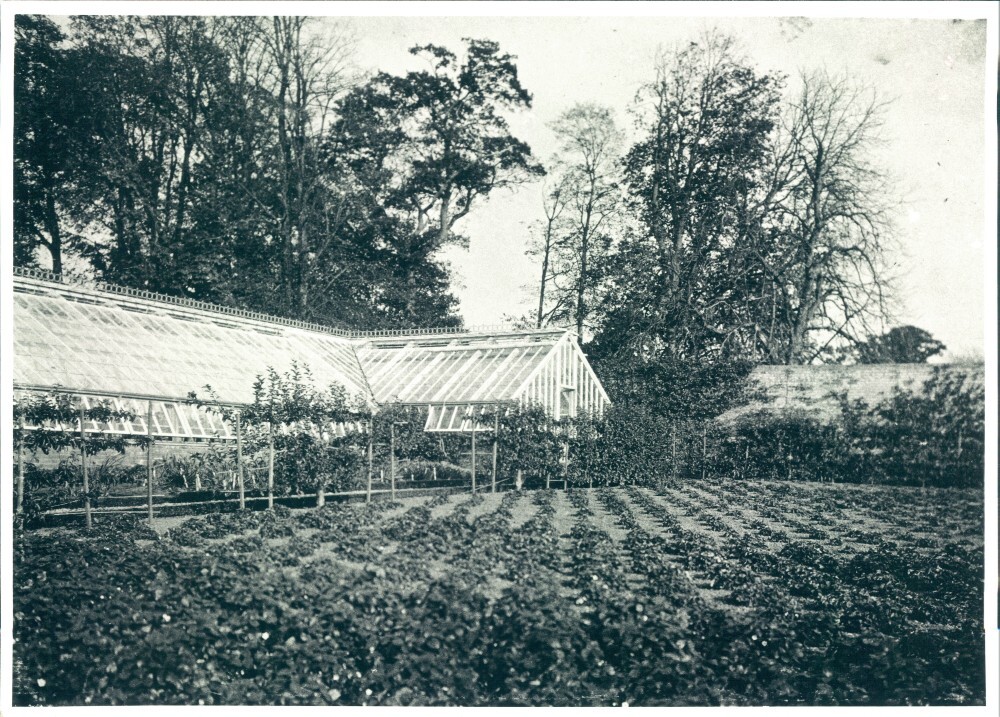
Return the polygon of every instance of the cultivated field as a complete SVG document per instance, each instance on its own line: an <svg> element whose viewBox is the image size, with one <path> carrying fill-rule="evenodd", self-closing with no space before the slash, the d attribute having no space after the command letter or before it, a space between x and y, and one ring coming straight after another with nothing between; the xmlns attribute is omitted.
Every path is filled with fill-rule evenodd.
<svg viewBox="0 0 1000 717"><path fill-rule="evenodd" d="M155 532L138 523L99 524L91 535L65 530L30 533L17 542L15 557L15 704L203 703L208 704L504 704L607 705L620 704L980 704L984 701L981 494L971 492L809 484L700 481L655 490L632 488L442 496L371 505L329 505L321 509L220 515L158 523Z"/></svg>

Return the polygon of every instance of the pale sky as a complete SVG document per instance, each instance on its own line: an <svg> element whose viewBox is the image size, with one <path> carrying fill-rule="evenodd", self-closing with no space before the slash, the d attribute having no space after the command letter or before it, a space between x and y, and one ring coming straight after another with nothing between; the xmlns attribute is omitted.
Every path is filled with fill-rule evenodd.
<svg viewBox="0 0 1000 717"><path fill-rule="evenodd" d="M528 142L542 161L553 151L553 138L546 124L576 102L589 101L614 107L622 127L632 124L627 110L638 88L652 77L656 49L690 41L711 27L735 36L757 69L795 76L800 69L849 73L894 100L887 112L880 157L897 182L901 201L896 232L902 251L896 258L899 281L897 324L914 324L929 331L956 355L983 351L984 290L983 283L984 241L995 239L995 228L984 222L984 82L986 42L986 22L944 20L783 18L433 17L323 19L344 24L357 38L357 64L364 69L402 73L425 65L406 51L411 45L435 43L461 53L463 36L497 40L502 50L515 55L522 84L535 96L532 109L509 118L514 135ZM537 183L491 197L455 227L472 240L468 250L446 250L463 316L468 324L497 323L505 316L530 313L534 298L521 287L537 280L538 267L524 252L530 224L541 217L542 184Z"/></svg>

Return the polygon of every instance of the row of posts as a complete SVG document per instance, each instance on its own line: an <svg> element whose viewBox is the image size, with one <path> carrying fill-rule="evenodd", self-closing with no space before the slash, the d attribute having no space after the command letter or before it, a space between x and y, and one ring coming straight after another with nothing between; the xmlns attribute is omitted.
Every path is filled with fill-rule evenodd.
<svg viewBox="0 0 1000 717"><path fill-rule="evenodd" d="M390 426L390 491L391 499L395 500L396 494L396 423L392 422ZM366 502L371 502L373 477L373 425L369 420L368 431L368 442L367 453L368 463L366 497ZM471 439L471 485L472 493L477 493L477 459L476 424L473 420ZM492 449L492 478L491 491L495 493L497 486L496 480L498 455L498 441L494 439ZM494 417L494 436L498 436L499 428L499 416Z"/></svg>
<svg viewBox="0 0 1000 717"><path fill-rule="evenodd" d="M84 501L85 524L88 529L92 527L92 518L87 451L87 440L85 406L81 400L80 411L80 453ZM154 470L153 465L153 402L148 401L146 421L147 427L146 464L147 510L148 518L151 522L154 516L153 493ZM23 514L24 494L24 453L23 438L24 426L22 417L19 421L19 439L17 449L17 476L15 513ZM237 465L239 508L245 510L244 474L240 415L237 411L235 422L237 445ZM268 488L268 509L273 508L274 458L273 425L269 433Z"/></svg>
<svg viewBox="0 0 1000 717"><path fill-rule="evenodd" d="M80 449L84 502L85 523L89 530L92 526L92 516L88 465L86 445L87 441L85 406L81 400L80 411ZM148 518L151 522L154 516L153 493L154 470L153 465L153 402L148 401L146 421L147 427L146 466L147 508ZM238 411L235 416L238 497L240 510L246 509L241 418ZM16 514L23 514L24 490L23 417L19 421L19 438L17 450ZM270 511L274 506L274 459L275 455L273 424L269 424L267 476L267 506ZM369 420L368 429L366 502L371 502L373 475L373 423ZM392 500L396 498L396 423L390 424L390 489ZM472 434L471 470L472 476L472 493L477 492L477 461L476 428L474 420ZM492 452L492 492L496 493L497 457L497 441L493 440ZM495 416L494 435L498 433L499 419ZM322 505L322 496L317 500Z"/></svg>

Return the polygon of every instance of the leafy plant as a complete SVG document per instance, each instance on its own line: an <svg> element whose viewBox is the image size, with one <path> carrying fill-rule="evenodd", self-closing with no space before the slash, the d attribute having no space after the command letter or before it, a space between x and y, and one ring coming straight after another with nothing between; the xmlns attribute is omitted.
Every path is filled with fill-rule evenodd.
<svg viewBox="0 0 1000 717"><path fill-rule="evenodd" d="M968 374L936 367L920 389L912 392L896 387L887 398L873 405L862 399L851 401L840 395L846 447L855 462L854 469L868 474L873 481L926 485L973 486L981 484L985 460L984 427L985 411L983 382L972 380Z"/></svg>
<svg viewBox="0 0 1000 717"><path fill-rule="evenodd" d="M129 410L116 408L109 400L94 402L87 408L79 396L57 390L42 394L31 394L15 399L13 407L13 437L15 450L29 458L24 464L24 502L20 507L21 518L30 519L48 508L82 498L90 522L90 504L111 490L115 485L134 481L140 476L135 469L123 467L110 456L88 466L88 486L84 489L82 461L84 455L91 457L107 451L123 453L130 447L147 447L149 437L80 430L89 421L107 425L117 421L133 421L137 416ZM63 459L55 469L41 469L31 464L31 459L40 454L56 453L73 450L82 457L76 460Z"/></svg>
<svg viewBox="0 0 1000 717"><path fill-rule="evenodd" d="M157 460L156 472L159 479L167 485L188 490L203 490L218 491L233 487L236 462L236 450L234 446L211 442L202 450L186 455L171 454Z"/></svg>
<svg viewBox="0 0 1000 717"><path fill-rule="evenodd" d="M501 475L510 477L524 475L541 480L561 479L563 448L567 424L558 424L549 417L541 405L531 404L523 407L519 406L497 407L483 414L482 423L488 426L497 421L499 426L498 470Z"/></svg>
<svg viewBox="0 0 1000 717"><path fill-rule="evenodd" d="M13 692L16 705L199 703L212 704L544 705L981 704L985 698L982 550L954 541L967 532L982 534L981 494L971 491L708 480L693 489L682 481L661 490L612 488L592 491L509 493L482 512L484 497L441 496L401 511L399 504L331 504L318 510L215 514L190 520L158 538L137 518L97 519L94 530L15 531ZM826 534L848 538L849 527L870 513L879 524L877 547L846 555L813 538L788 536L814 512L836 517ZM787 537L759 540L750 531L763 514L789 528ZM948 545L933 554L921 554L910 536L933 527ZM682 505L694 515L724 519L681 522L676 512ZM532 516L514 527L512 511L528 507Z"/></svg>
<svg viewBox="0 0 1000 717"><path fill-rule="evenodd" d="M343 490L358 486L363 452L367 439L359 434L355 424L370 421L370 408L359 397L349 397L342 386L332 383L324 392L316 388L308 367L294 363L284 375L271 367L253 383L253 403L238 407L219 405L210 386L205 387L209 400L202 400L195 391L189 395L189 401L215 412L232 425L239 419L243 433L244 453L249 463L266 467L273 450L274 460L274 490L279 494L300 494L305 491Z"/></svg>
<svg viewBox="0 0 1000 717"><path fill-rule="evenodd" d="M889 396L877 402L848 398L846 393L835 394L841 413L833 420L823 420L803 410L774 411L766 409L750 412L726 423L715 423L708 459L709 469L716 474L753 479L827 480L908 485L972 487L981 484L984 467L984 396L982 383L961 372L935 366L931 375L916 391L895 386ZM690 455L680 456L690 468Z"/></svg>
<svg viewBox="0 0 1000 717"><path fill-rule="evenodd" d="M149 444L146 436L122 435L100 432L91 432L81 437L80 420L109 424L115 421L134 421L138 417L130 410L117 408L108 400L94 402L88 407L83 407L80 397L56 389L44 394L32 394L16 399L13 406L14 432L14 445L19 445L32 454L40 452L46 454L70 448L83 449L90 456L110 449L122 454L128 446L144 447Z"/></svg>

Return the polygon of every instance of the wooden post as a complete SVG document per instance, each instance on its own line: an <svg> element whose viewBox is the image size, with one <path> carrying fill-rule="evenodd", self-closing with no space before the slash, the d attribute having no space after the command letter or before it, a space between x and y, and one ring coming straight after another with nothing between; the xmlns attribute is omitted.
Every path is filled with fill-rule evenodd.
<svg viewBox="0 0 1000 717"><path fill-rule="evenodd" d="M24 439L24 427L23 416L19 416L19 429L17 451L17 464L18 468L17 479L16 513L23 514L24 482L24 459L23 455Z"/></svg>
<svg viewBox="0 0 1000 717"><path fill-rule="evenodd" d="M154 515L153 506L153 461L152 457L153 439L153 426L152 428L153 406L151 399L147 406L147 472L147 500L148 518L151 523Z"/></svg>
<svg viewBox="0 0 1000 717"><path fill-rule="evenodd" d="M237 411L235 417L236 425L235 423L237 443L237 476L238 484L239 506L240 510L246 509L245 498L244 469L243 463L242 442L241 419L241 413Z"/></svg>
<svg viewBox="0 0 1000 717"><path fill-rule="evenodd" d="M396 493L396 486L395 482L396 470L395 443L395 422L393 421L390 425L390 473L391 499L395 501Z"/></svg>
<svg viewBox="0 0 1000 717"><path fill-rule="evenodd" d="M564 490L568 490L569 459L569 443L568 441L563 444L564 463L563 461L563 476Z"/></svg>
<svg viewBox="0 0 1000 717"><path fill-rule="evenodd" d="M707 452L707 421L703 421L703 437L702 474L702 480L705 480L706 476Z"/></svg>
<svg viewBox="0 0 1000 717"><path fill-rule="evenodd" d="M671 422L671 442L672 464L672 476L676 478L678 474L677 463L677 429L676 422Z"/></svg>
<svg viewBox="0 0 1000 717"><path fill-rule="evenodd" d="M475 416L473 416L472 432L471 439L471 469L472 493L476 494L476 427Z"/></svg>
<svg viewBox="0 0 1000 717"><path fill-rule="evenodd" d="M494 419L494 437L492 449L492 481L491 492L495 493L497 489L497 474L498 452L499 430L499 410L496 411Z"/></svg>
<svg viewBox="0 0 1000 717"><path fill-rule="evenodd" d="M368 460L367 480L366 503L370 503L372 492L373 470L373 420L369 421L368 431L369 435L367 448Z"/></svg>
<svg viewBox="0 0 1000 717"><path fill-rule="evenodd" d="M267 504L268 510L273 510L274 504L274 497L273 493L274 483L274 446L273 419L269 421L268 448L268 469Z"/></svg>
<svg viewBox="0 0 1000 717"><path fill-rule="evenodd" d="M85 523L87 529L92 528L92 521L91 506L89 492L89 480L86 450L86 433L84 424L85 418L85 410L83 400L81 397L80 406L80 428L81 450L81 459L84 499Z"/></svg>

